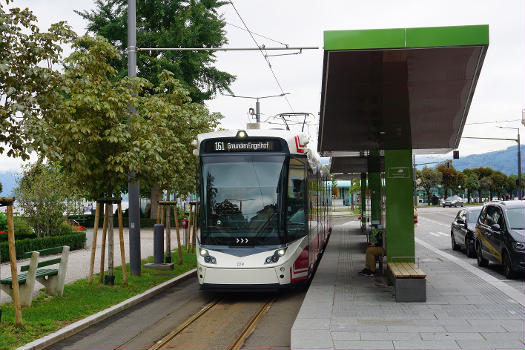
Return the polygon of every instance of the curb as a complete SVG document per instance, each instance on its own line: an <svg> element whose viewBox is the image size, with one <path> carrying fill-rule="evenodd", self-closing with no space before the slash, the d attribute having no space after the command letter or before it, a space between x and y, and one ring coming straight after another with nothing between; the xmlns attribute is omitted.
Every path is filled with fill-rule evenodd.
<svg viewBox="0 0 525 350"><path fill-rule="evenodd" d="M17 348L17 350L36 350L43 349L73 335L114 315L153 297L154 296L177 284L190 278L196 276L196 268L156 286L144 292L99 312L69 325L55 332Z"/></svg>

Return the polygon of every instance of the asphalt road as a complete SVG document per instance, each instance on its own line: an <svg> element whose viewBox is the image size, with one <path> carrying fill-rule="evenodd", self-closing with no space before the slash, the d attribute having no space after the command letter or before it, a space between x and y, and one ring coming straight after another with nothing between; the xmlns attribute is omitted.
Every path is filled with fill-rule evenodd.
<svg viewBox="0 0 525 350"><path fill-rule="evenodd" d="M461 259L475 267L482 270L504 282L523 293L525 298L525 275L520 276L516 279L512 280L507 280L503 273L503 269L501 265L490 263L488 267L483 268L477 266L477 262L475 258L468 258L463 250L459 251L453 251L451 245L451 223L458 212L461 208L424 207L418 208L419 222L416 226L415 237L428 243L440 250Z"/></svg>

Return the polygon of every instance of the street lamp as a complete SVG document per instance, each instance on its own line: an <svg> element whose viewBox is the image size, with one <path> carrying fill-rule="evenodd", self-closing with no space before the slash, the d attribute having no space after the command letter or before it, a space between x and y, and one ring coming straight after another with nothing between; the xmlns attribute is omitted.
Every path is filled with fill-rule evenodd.
<svg viewBox="0 0 525 350"><path fill-rule="evenodd" d="M497 126L498 128L505 129L512 129L517 130L518 135L516 140L518 147L517 146L518 168L518 199L520 200L522 199L521 180L521 165L520 136L520 132L519 128L513 127L507 127Z"/></svg>

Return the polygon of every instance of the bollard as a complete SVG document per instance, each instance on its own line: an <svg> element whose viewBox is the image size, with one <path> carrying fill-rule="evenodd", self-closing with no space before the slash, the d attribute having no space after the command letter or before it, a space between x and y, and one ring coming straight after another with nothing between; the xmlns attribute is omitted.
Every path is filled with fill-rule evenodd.
<svg viewBox="0 0 525 350"><path fill-rule="evenodd" d="M154 264L161 264L163 263L164 251L164 225L160 224L155 224L154 227Z"/></svg>

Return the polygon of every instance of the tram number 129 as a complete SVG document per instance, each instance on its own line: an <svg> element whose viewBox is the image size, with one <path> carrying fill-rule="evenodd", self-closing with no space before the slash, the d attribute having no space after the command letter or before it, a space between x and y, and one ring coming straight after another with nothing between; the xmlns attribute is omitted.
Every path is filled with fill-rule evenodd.
<svg viewBox="0 0 525 350"><path fill-rule="evenodd" d="M225 149L224 142L215 142L215 151L224 151Z"/></svg>

